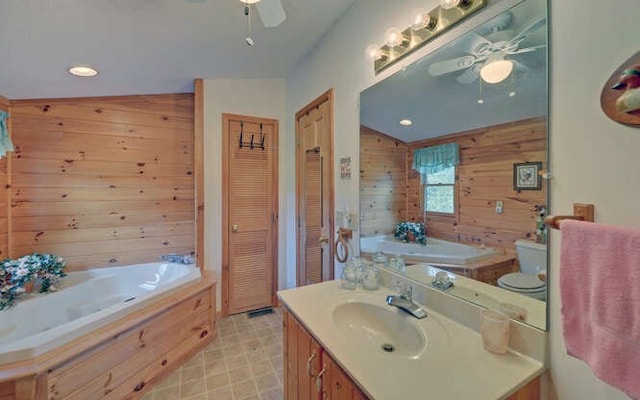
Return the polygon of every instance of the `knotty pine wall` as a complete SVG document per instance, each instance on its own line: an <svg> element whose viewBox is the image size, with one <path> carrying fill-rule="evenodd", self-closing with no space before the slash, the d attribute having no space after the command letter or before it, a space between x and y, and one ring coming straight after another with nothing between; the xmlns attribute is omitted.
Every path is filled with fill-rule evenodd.
<svg viewBox="0 0 640 400"><path fill-rule="evenodd" d="M535 222L534 205L545 204L547 189L545 180L540 191L513 191L513 163L541 161L546 169L546 118L535 118L507 124L489 127L407 144L368 128L361 126L361 165L360 196L361 218L361 235L367 236L392 232L393 225L401 220L424 221L420 197L421 189L419 174L411 168L413 161L413 151L418 148L453 142L460 143L460 163L457 169L458 188L457 197L458 217L454 218L431 217L426 220L428 236L469 244L491 246L515 254L514 240L525 238L535 239ZM503 200L504 213L499 215L495 213L496 200Z"/></svg>
<svg viewBox="0 0 640 400"><path fill-rule="evenodd" d="M0 159L0 260L7 258L9 253L8 248L9 207L9 197L10 193L8 187L9 183L9 163L6 156ZM0 95L0 110L10 112L10 101L4 97ZM10 131L11 125L11 114L7 120L7 124Z"/></svg>
<svg viewBox="0 0 640 400"><path fill-rule="evenodd" d="M69 270L156 261L160 255L170 253L193 253L195 246L194 180L194 107L193 94L159 95L11 101L12 137L16 149L11 158L11 228L9 232L9 253L14 258L34 251L54 253L66 257Z"/></svg>
<svg viewBox="0 0 640 400"><path fill-rule="evenodd" d="M403 142L362 125L360 131L360 224L362 236L368 236L392 233L394 225L405 217L407 210L406 171L407 145Z"/></svg>
<svg viewBox="0 0 640 400"><path fill-rule="evenodd" d="M504 249L508 253L515 254L515 240L523 238L535 239L536 227L534 205L546 204L547 182L542 180L542 190L529 190L517 191L513 190L513 163L541 161L545 170L547 163L546 118L541 117L469 131L434 139L411 143L408 148L407 166L411 166L413 161L413 151L418 148L454 142L460 145L460 163L457 168L457 197L458 215L457 219L432 217L426 219L428 234L434 237L468 244L481 245ZM419 199L421 188L419 176L410 170L407 174L408 201L407 208L407 216L410 220L423 221L423 214ZM497 200L503 200L503 214L496 214L495 209Z"/></svg>

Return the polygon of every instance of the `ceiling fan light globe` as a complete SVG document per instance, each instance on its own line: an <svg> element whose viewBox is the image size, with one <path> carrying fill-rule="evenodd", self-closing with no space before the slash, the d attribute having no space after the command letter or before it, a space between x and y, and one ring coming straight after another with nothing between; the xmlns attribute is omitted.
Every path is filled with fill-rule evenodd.
<svg viewBox="0 0 640 400"><path fill-rule="evenodd" d="M238 0L241 2L245 4L254 4L260 1L261 0Z"/></svg>
<svg viewBox="0 0 640 400"><path fill-rule="evenodd" d="M512 61L508 60L498 60L485 64L480 70L480 75L483 81L493 84L498 83L503 81L512 73L514 65Z"/></svg>

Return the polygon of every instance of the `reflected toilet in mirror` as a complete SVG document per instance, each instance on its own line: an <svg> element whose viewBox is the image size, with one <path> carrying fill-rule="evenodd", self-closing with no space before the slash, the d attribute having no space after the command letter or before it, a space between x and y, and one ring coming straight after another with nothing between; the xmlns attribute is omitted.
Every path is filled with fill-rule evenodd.
<svg viewBox="0 0 640 400"><path fill-rule="evenodd" d="M515 272L504 275L497 279L497 284L502 288L534 298L542 301L546 300L546 282L540 279L538 274L547 272L547 245L525 240L519 240L515 242L518 260L520 267L520 272Z"/></svg>

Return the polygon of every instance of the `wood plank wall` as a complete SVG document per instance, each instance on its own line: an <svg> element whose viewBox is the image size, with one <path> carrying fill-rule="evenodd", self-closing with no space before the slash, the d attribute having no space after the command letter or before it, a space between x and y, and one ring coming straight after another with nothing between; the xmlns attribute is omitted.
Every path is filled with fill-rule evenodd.
<svg viewBox="0 0 640 400"><path fill-rule="evenodd" d="M456 134L434 139L410 143L408 149L407 165L411 167L413 159L413 151L418 148L453 142L458 142L460 146L460 163L457 169L458 191L457 195L458 219L427 218L428 234L434 237L468 244L483 245L502 249L511 254L515 254L515 240L523 238L535 239L536 228L534 206L546 204L547 192L547 182L542 180L542 190L529 190L517 191L513 190L513 163L542 161L544 170L547 164L546 118L540 117ZM423 213L420 206L419 195L421 191L419 176L408 169L408 194L407 215L410 220L423 221ZM504 204L504 212L499 215L495 213L496 200L502 200Z"/></svg>
<svg viewBox="0 0 640 400"><path fill-rule="evenodd" d="M406 184L406 169L407 145L403 142L367 127L361 125L360 136L360 221L361 235L368 236L392 233L394 225L406 216L407 197Z"/></svg>
<svg viewBox="0 0 640 400"><path fill-rule="evenodd" d="M193 253L195 246L194 174L194 105L193 94L160 95L12 101L12 135L16 150L12 157L11 220L12 224L10 253L13 258L35 251L55 253L67 258L69 270L157 261L159 255L170 253Z"/></svg>
<svg viewBox="0 0 640 400"><path fill-rule="evenodd" d="M10 192L8 187L10 183L10 161L8 161L8 157L3 157L0 160L0 260L4 259L9 257L9 218L10 209L9 208L9 201ZM10 101L4 97L0 96L0 110L5 111L10 113L7 123L11 134L11 119Z"/></svg>

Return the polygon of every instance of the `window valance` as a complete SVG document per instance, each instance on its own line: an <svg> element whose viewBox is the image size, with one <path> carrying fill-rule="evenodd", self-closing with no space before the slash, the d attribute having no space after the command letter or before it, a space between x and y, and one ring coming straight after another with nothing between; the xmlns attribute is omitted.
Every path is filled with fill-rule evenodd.
<svg viewBox="0 0 640 400"><path fill-rule="evenodd" d="M6 155L7 151L13 151L14 149L11 139L10 139L6 121L8 117L8 113L4 111L0 110L0 158Z"/></svg>
<svg viewBox="0 0 640 400"><path fill-rule="evenodd" d="M448 143L450 144L445 144L418 149L414 151L413 168L419 172L422 177L428 174L436 173L459 164L459 145L456 143Z"/></svg>

